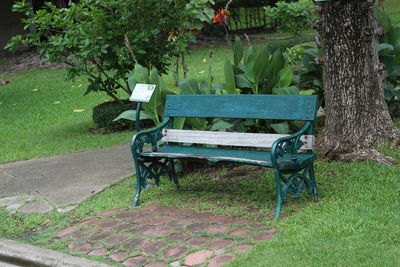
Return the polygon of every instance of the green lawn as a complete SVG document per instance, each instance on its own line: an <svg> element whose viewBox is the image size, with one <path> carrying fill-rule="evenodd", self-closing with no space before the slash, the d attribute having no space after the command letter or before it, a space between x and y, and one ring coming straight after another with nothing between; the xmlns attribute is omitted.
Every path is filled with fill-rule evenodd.
<svg viewBox="0 0 400 267"><path fill-rule="evenodd" d="M231 167L209 169L181 177L182 191L176 192L174 185L165 179L160 187L154 187L144 191L141 198L145 205L155 202L180 207L189 207L222 215L228 214L242 218L251 218L279 228L274 239L259 243L252 249L235 260L230 266L399 266L400 255L400 197L400 166L384 166L372 162L348 163L317 161L316 170L321 202L315 203L308 198L298 202L293 201L283 208L283 220L271 221L274 205L273 173L268 170L250 170L245 176L238 176ZM105 135L93 133L88 130L94 126L91 119L91 110L95 105L110 100L103 94L91 94L84 97L86 81L65 82L63 78L63 70L44 69L10 76L0 75L0 80L7 79L11 83L0 88L0 163L70 152L80 151L129 142L133 132L114 133ZM96 215L103 210L119 207L129 209L133 193L132 178L127 178L79 204L76 210L66 214L51 213L47 214L10 214L0 207L0 236L14 239L62 251L67 251L65 241L48 244L59 230L74 223ZM187 59L190 77L200 80L208 77L207 71L210 61L208 56L211 48L201 48L191 52ZM214 46L213 70L222 70L225 58L231 55L230 49L222 46ZM396 0L386 0L386 11L390 13L394 21L400 22L400 8ZM400 151L385 147L384 151L400 161ZM222 82L223 71L214 71L214 82ZM175 86L171 73L166 78L169 87Z"/></svg>
<svg viewBox="0 0 400 267"><path fill-rule="evenodd" d="M23 73L13 76L3 77L11 82L6 86L0 87L0 112L1 116L0 125L1 130L0 141L1 147L0 162L6 162L64 153L74 151L81 151L128 142L132 134L128 132L118 133L110 135L94 134L89 131L89 127L94 127L91 117L92 107L108 99L104 94L94 94L83 97L85 81L68 82L64 81L62 70L51 70L47 69Z"/></svg>
<svg viewBox="0 0 400 267"><path fill-rule="evenodd" d="M271 221L274 207L274 194L273 173L269 170L248 169L241 176L237 168L249 168L216 165L212 165L181 178L182 190L177 192L172 182L164 178L160 187L152 187L142 192L143 206L156 202L160 204L194 208L198 210L214 212L219 215L231 215L241 218L250 218L277 228L276 236L271 240L258 243L248 252L238 257L230 266L322 266L397 266L400 258L400 215L399 211L400 207L400 166L385 166L373 162L347 163L318 161L316 165L317 181L321 198L320 202L313 202L309 196L298 202L292 201L283 208L282 220ZM83 202L72 212L61 215L54 212L47 215L28 214L24 215L12 215L0 209L1 226L0 235L9 238L67 252L66 241L48 244L59 230L72 224L94 216L103 210L114 208L132 209L130 205L134 190L130 185L134 180L127 178ZM381 149L400 161L400 151L386 147ZM106 258L96 258L102 260Z"/></svg>
<svg viewBox="0 0 400 267"><path fill-rule="evenodd" d="M385 0L384 3L384 11L389 15L390 15L392 22L396 24L400 24L400 4L398 0Z"/></svg>
<svg viewBox="0 0 400 267"><path fill-rule="evenodd" d="M125 143L129 142L132 135L129 131L119 133L107 134L92 133L89 129L94 127L91 116L93 107L105 101L110 101L109 97L101 93L90 94L83 97L88 82L83 78L74 82L64 80L64 70L44 69L5 76L0 74L0 80L10 80L10 84L0 87L0 127L1 131L0 140L0 162L8 162L76 151L81 151ZM204 63L203 59L208 57L208 51L203 49L192 53L188 58L190 77L206 78L208 63ZM224 58L230 51L219 47L215 57L216 64L220 68ZM167 78L170 86L175 86L171 75ZM219 73L216 78L222 78Z"/></svg>
<svg viewBox="0 0 400 267"><path fill-rule="evenodd" d="M108 134L93 133L90 129L95 127L91 119L93 107L105 101L110 101L109 97L102 93L96 93L83 96L87 86L87 81L83 78L73 82L64 80L64 70L43 69L11 75L0 74L0 80L9 80L10 84L0 87L0 152L0 163L78 151L83 151L108 146L128 143L133 134L131 131ZM232 54L231 49L223 43L213 44L208 47L198 48L190 52L186 59L189 71L187 76L199 80L208 80L208 70L211 62L214 79L214 83L223 82L224 77L223 66L226 58L230 58ZM287 42L296 42L294 38L283 41L268 41L268 45L276 47ZM175 87L172 72L165 77L168 86L171 88ZM312 37L303 37L300 41L306 41ZM209 57L210 52L214 52L212 58ZM183 78L181 73L179 78Z"/></svg>

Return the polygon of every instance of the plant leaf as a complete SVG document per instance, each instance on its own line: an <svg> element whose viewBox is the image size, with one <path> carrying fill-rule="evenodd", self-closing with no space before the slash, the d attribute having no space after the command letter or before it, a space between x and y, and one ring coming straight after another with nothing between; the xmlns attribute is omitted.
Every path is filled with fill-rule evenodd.
<svg viewBox="0 0 400 267"><path fill-rule="evenodd" d="M131 72L128 76L128 84L131 91L133 91L136 85L136 81L134 76L134 72Z"/></svg>
<svg viewBox="0 0 400 267"><path fill-rule="evenodd" d="M273 94L280 95L298 95L300 92L298 88L294 86L289 86L291 87L279 88L273 88Z"/></svg>
<svg viewBox="0 0 400 267"><path fill-rule="evenodd" d="M238 67L243 57L243 47L242 42L240 38L236 36L235 38L235 42L233 44L233 51L234 65Z"/></svg>
<svg viewBox="0 0 400 267"><path fill-rule="evenodd" d="M230 61L226 59L224 68L225 72L225 86L224 90L226 90L228 94L235 94L236 92L235 88L236 89L234 73L232 65Z"/></svg>
<svg viewBox="0 0 400 267"><path fill-rule="evenodd" d="M218 120L217 122L213 123L210 129L212 131L214 131L222 129L227 129L233 126L234 125L230 123L222 120Z"/></svg>
<svg viewBox="0 0 400 267"><path fill-rule="evenodd" d="M139 64L135 64L134 77L137 83L147 83L149 74L148 69Z"/></svg>
<svg viewBox="0 0 400 267"><path fill-rule="evenodd" d="M123 112L116 118L112 120L115 121L116 121L120 119L126 119L132 121L136 121L136 110L128 110ZM140 116L140 120L152 119L152 115L151 117L147 112L141 111Z"/></svg>
<svg viewBox="0 0 400 267"><path fill-rule="evenodd" d="M174 118L173 121L173 128L176 129L183 129L183 127L185 123L186 118L182 118L176 117L178 118Z"/></svg>
<svg viewBox="0 0 400 267"><path fill-rule="evenodd" d="M236 87L239 88L247 88L254 89L254 85L247 79L246 75L242 74L238 74L240 75L235 75L235 79Z"/></svg>
<svg viewBox="0 0 400 267"><path fill-rule="evenodd" d="M274 132L277 132L279 134L285 134L289 133L289 126L287 122L282 122L284 123L277 123L269 125L276 131Z"/></svg>
<svg viewBox="0 0 400 267"><path fill-rule="evenodd" d="M289 66L284 67L280 72L279 77L279 81L277 85L277 87L289 87L292 82L293 78L293 72L292 67L288 65Z"/></svg>
<svg viewBox="0 0 400 267"><path fill-rule="evenodd" d="M185 95L200 94L200 91L197 83L198 82L191 78L187 78L189 79L184 79L180 81L179 80L180 94Z"/></svg>

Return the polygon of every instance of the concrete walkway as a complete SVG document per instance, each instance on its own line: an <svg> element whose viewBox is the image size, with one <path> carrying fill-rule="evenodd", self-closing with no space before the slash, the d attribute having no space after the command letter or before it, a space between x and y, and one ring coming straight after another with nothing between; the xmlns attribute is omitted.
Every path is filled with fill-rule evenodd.
<svg viewBox="0 0 400 267"><path fill-rule="evenodd" d="M48 266L77 267L111 267L111 265L78 257L73 256L63 253L33 246L26 244L24 244L11 240L0 238L0 266L4 267L11 266L19 266L32 267L39 266L44 267Z"/></svg>
<svg viewBox="0 0 400 267"><path fill-rule="evenodd" d="M90 196L102 190L109 185L134 174L133 162L130 150L129 145L121 145L96 150L35 159L11 163L0 164L0 207L5 206L8 211L13 212L46 212L56 209L60 212L66 212L72 210L78 204Z"/></svg>

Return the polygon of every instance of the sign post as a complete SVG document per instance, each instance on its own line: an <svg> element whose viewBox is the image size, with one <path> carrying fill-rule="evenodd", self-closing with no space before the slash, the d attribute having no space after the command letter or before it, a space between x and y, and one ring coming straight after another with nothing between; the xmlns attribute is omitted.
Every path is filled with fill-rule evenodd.
<svg viewBox="0 0 400 267"><path fill-rule="evenodd" d="M137 102L136 111L136 117L135 128L138 133L141 129L140 122L140 118L141 106L144 101L145 103L149 102L155 90L156 86L157 85L149 84L142 84L138 83L135 87L130 98L130 101L135 102Z"/></svg>

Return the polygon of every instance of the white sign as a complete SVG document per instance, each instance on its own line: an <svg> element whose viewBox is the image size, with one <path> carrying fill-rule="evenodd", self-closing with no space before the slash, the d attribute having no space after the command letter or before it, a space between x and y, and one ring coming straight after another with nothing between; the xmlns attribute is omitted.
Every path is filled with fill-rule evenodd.
<svg viewBox="0 0 400 267"><path fill-rule="evenodd" d="M130 101L143 102L149 102L154 91L155 91L156 85L148 84L142 84L138 83L135 87L130 98Z"/></svg>

